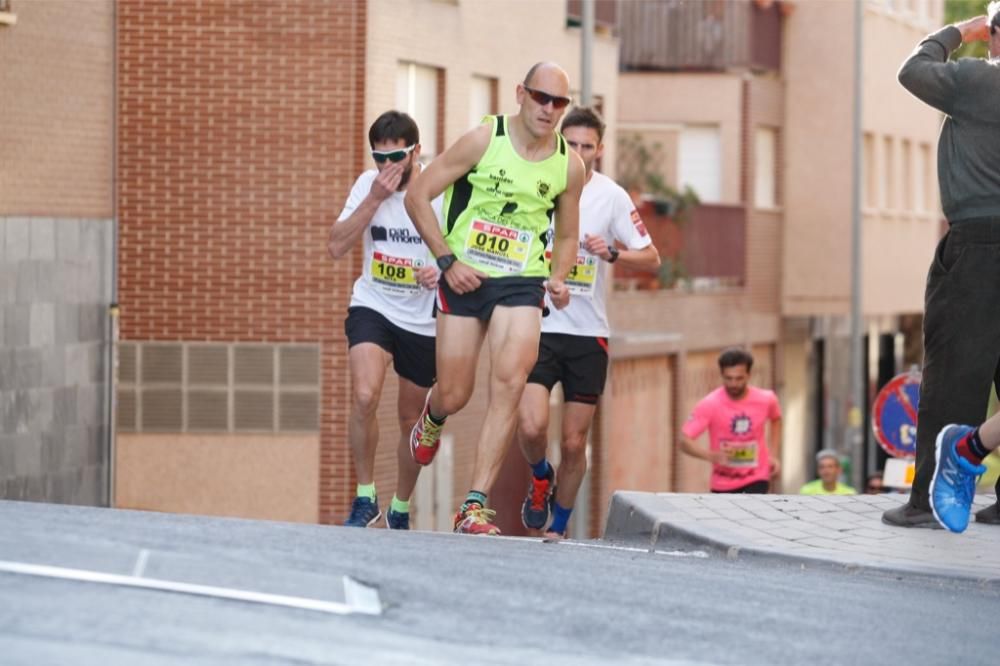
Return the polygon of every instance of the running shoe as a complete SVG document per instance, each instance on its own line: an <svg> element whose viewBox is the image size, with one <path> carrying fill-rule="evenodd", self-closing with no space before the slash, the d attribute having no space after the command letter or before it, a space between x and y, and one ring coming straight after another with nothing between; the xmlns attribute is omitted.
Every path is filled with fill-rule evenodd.
<svg viewBox="0 0 1000 666"><path fill-rule="evenodd" d="M454 533L480 535L500 535L500 529L491 523L495 516L495 511L483 508L477 505L472 505L464 511L459 511L456 515L454 523Z"/></svg>
<svg viewBox="0 0 1000 666"><path fill-rule="evenodd" d="M409 521L410 512L398 512L390 508L386 514L386 525L389 530L410 530Z"/></svg>
<svg viewBox="0 0 1000 666"><path fill-rule="evenodd" d="M550 464L545 478L539 479L532 476L527 495L523 501L521 515L523 525L528 529L543 530L549 521L555 490L555 472Z"/></svg>
<svg viewBox="0 0 1000 666"><path fill-rule="evenodd" d="M410 438L410 448L412 457L417 464L425 466L431 464L439 448L439 439L444 425L435 423L430 419L429 410L430 392L428 392L423 411L420 417L411 431Z"/></svg>
<svg viewBox="0 0 1000 666"><path fill-rule="evenodd" d="M974 429L972 427L952 424L943 428L937 437L935 453L936 465L930 486L930 504L936 520L945 528L956 533L962 533L967 527L969 522L971 507L978 479L987 469L981 465L975 465L956 452L956 445Z"/></svg>
<svg viewBox="0 0 1000 666"><path fill-rule="evenodd" d="M376 523L381 516L377 501L366 497L356 497L353 502L350 514L344 524L345 526L362 528L369 527Z"/></svg>

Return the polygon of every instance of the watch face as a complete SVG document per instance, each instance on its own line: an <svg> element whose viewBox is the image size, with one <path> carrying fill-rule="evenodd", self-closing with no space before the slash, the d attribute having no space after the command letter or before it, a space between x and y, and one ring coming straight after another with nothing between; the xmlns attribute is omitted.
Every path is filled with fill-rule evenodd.
<svg viewBox="0 0 1000 666"><path fill-rule="evenodd" d="M455 256L451 254L447 255L444 255L436 259L436 262L440 270L443 271L447 270L456 260Z"/></svg>

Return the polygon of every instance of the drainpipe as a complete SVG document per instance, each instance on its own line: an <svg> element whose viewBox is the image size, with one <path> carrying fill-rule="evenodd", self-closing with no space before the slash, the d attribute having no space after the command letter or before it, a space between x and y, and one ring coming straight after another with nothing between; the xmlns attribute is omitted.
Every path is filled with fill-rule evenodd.
<svg viewBox="0 0 1000 666"><path fill-rule="evenodd" d="M581 98L580 102L582 106L590 106L592 102L592 68L595 20L595 5L594 0L582 0L581 6L582 16L581 70Z"/></svg>
<svg viewBox="0 0 1000 666"><path fill-rule="evenodd" d="M112 0L113 7L112 18L113 51L112 64L112 198L111 293L111 298L107 313L107 323L105 335L106 422L107 440L105 448L107 463L104 504L110 508L114 505L116 477L115 463L116 453L119 320L118 291L119 212L118 189L119 180L118 169L118 122L119 94L117 65L118 61L118 0Z"/></svg>
<svg viewBox="0 0 1000 666"><path fill-rule="evenodd" d="M866 472L862 458L863 428L862 418L865 396L862 357L862 275L861 256L862 250L861 227L861 156L862 116L862 91L863 5L861 0L854 0L854 30L855 38L853 100L852 175L851 212L852 216L851 235L851 293L849 378L850 382L850 408L848 416L848 451L852 464L852 474L855 487L860 488Z"/></svg>

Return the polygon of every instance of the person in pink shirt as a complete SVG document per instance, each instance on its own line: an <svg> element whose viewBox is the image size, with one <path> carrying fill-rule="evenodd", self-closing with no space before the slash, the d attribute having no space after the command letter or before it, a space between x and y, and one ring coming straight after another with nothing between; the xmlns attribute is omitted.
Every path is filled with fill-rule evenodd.
<svg viewBox="0 0 1000 666"><path fill-rule="evenodd" d="M685 453L712 463L710 490L717 493L745 493L766 494L770 488L770 478L780 475L781 411L777 397L772 391L755 387L749 383L754 358L747 350L730 349L723 352L718 359L723 385L700 400L682 429L681 448ZM694 442L707 430L709 434L709 448L705 449Z"/></svg>

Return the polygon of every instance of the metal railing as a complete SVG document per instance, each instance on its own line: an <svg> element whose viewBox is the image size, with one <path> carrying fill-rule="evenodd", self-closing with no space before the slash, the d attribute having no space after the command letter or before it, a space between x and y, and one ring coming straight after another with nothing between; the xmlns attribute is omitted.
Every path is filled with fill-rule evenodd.
<svg viewBox="0 0 1000 666"><path fill-rule="evenodd" d="M778 2L767 4L749 0L644 0L640 2L624 2L619 5L617 19L621 43L620 66L623 71L649 70L664 71L723 71L730 68L749 68L757 70L781 70L781 8Z"/></svg>
<svg viewBox="0 0 1000 666"><path fill-rule="evenodd" d="M614 273L616 289L684 289L707 290L744 286L746 277L746 236L747 218L746 209L742 206L699 204L686 211L681 220L676 219L651 202L644 202L639 208L639 212L661 256L662 264L658 274L635 271L618 266Z"/></svg>

